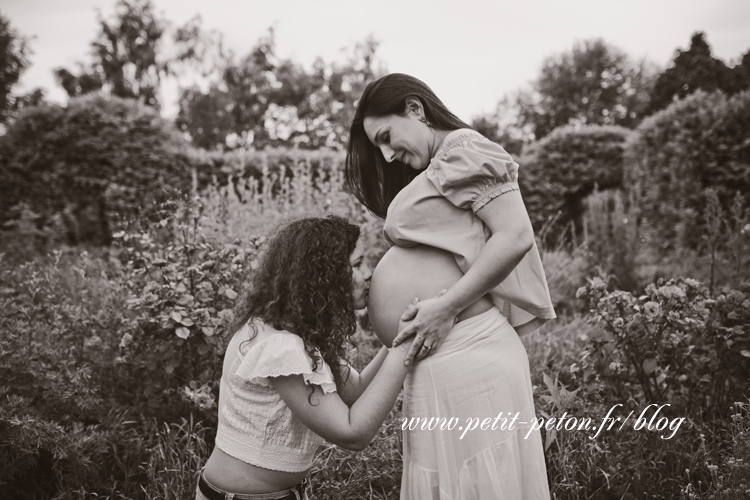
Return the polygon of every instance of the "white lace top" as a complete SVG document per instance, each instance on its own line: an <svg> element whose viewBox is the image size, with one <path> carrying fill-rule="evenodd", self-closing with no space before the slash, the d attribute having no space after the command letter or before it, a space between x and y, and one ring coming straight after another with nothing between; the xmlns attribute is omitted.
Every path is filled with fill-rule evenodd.
<svg viewBox="0 0 750 500"><path fill-rule="evenodd" d="M321 360L316 371L312 371L312 361L305 350L303 340L295 334L277 330L258 321L257 335L249 340L253 330L247 325L237 332L230 342L225 355L219 395L219 419L216 444L222 451L244 462L269 469L288 472L303 472L311 467L315 451L325 441L295 417L268 380L269 377L301 374L307 384L319 385L325 393L336 392L336 386L329 366Z"/></svg>

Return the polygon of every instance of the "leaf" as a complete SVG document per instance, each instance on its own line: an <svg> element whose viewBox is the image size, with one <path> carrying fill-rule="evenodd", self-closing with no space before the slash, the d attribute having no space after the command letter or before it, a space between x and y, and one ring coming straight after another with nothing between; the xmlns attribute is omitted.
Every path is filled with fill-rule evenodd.
<svg viewBox="0 0 750 500"><path fill-rule="evenodd" d="M176 286L175 291L179 293L183 293L187 291L187 289L184 284L180 283Z"/></svg>
<svg viewBox="0 0 750 500"><path fill-rule="evenodd" d="M237 292L236 292L230 288L227 288L224 292L225 296L231 300L233 300L238 296Z"/></svg>
<svg viewBox="0 0 750 500"><path fill-rule="evenodd" d="M742 356L750 358L750 351L746 350L741 350L740 353Z"/></svg>
<svg viewBox="0 0 750 500"><path fill-rule="evenodd" d="M190 336L190 332L187 327L181 326L176 329L176 335L182 339L186 339Z"/></svg>
<svg viewBox="0 0 750 500"><path fill-rule="evenodd" d="M643 361L642 366L643 370L646 375L651 375L657 368L658 367L656 359L652 358L648 358Z"/></svg>
<svg viewBox="0 0 750 500"><path fill-rule="evenodd" d="M194 324L194 323L190 318L186 317L184 319L183 317L180 323L185 326L193 326Z"/></svg>
<svg viewBox="0 0 750 500"><path fill-rule="evenodd" d="M202 329L201 329L204 334L204 335L209 336L207 337L213 336L215 331L213 327L202 327Z"/></svg>
<svg viewBox="0 0 750 500"><path fill-rule="evenodd" d="M175 322L180 323L181 323L182 319L182 317L178 312L174 311L171 313L171 317Z"/></svg>

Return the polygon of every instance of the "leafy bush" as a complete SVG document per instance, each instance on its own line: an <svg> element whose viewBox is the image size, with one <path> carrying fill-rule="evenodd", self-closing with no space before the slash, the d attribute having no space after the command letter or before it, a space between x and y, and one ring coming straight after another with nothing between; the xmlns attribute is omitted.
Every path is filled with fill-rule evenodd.
<svg viewBox="0 0 750 500"><path fill-rule="evenodd" d="M645 294L637 298L625 291L607 292L607 283L596 277L577 292L578 297L587 297L592 309L590 320L601 327L591 334L590 354L587 358L590 378L598 375L616 397L645 404L667 401L672 405L671 411L716 417L722 416L731 403L747 396L746 382L750 374L750 288L726 290L714 300L709 296L707 288L696 280L679 278L659 281L646 287Z"/></svg>
<svg viewBox="0 0 750 500"><path fill-rule="evenodd" d="M122 355L118 360L120 370L126 372L130 383L119 394L123 401L139 401L139 407L161 421L174 422L191 407L215 422L215 409L221 370L221 363L228 333L225 329L232 318L232 308L245 279L245 271L255 258L262 239L254 238L247 247L236 243L222 245L208 239L201 231L201 202L196 199L189 199L173 208L171 203L164 210L161 222L142 232L122 232L115 236L123 242L120 257L125 263L129 295L128 306L134 313L124 329L120 345Z"/></svg>
<svg viewBox="0 0 750 500"><path fill-rule="evenodd" d="M555 218L555 229L549 234L555 238L570 221L578 222L584 210L583 199L597 188L602 190L622 187L623 157L626 143L634 133L626 128L611 126L588 126L580 127L566 126L557 129L539 141L529 146L528 151L518 160L521 166L520 183L528 210L536 229L540 230L548 220Z"/></svg>
<svg viewBox="0 0 750 500"><path fill-rule="evenodd" d="M154 202L190 190L191 173L185 158L178 152L185 146L172 125L160 118L154 110L133 100L90 95L71 101L67 107L45 105L26 109L0 140L0 180L5 194L0 201L0 224L7 224L17 218L12 209L22 203L39 216L37 223L40 229L57 223L65 228L64 238L71 243L89 242L97 244L109 243L116 218L136 215Z"/></svg>
<svg viewBox="0 0 750 500"><path fill-rule="evenodd" d="M746 127L750 119L750 91L745 91L728 98L721 93L708 93L697 91L643 121L627 150L625 164L626 185L634 194L643 218L659 232L664 240L677 246L696 248L700 241L693 236L702 233L707 223L705 216L706 200L704 194L706 188L715 188L725 209L729 208L737 191L746 199L750 193L750 128Z"/></svg>

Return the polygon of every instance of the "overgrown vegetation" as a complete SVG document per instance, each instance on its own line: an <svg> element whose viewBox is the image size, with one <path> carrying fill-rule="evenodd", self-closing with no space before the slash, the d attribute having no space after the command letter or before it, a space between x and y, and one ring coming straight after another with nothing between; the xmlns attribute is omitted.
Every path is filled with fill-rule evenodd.
<svg viewBox="0 0 750 500"><path fill-rule="evenodd" d="M368 263L373 268L385 251L381 221L369 215L344 189L341 151L282 148L206 152L192 148L149 107L115 97L85 96L65 107L27 107L0 140L0 223L0 497L27 499L159 499L192 497L198 472L214 443L219 376L234 302L257 262L268 231L285 218L334 213L362 225ZM695 93L650 117L633 131L613 126L564 127L555 130L520 155L522 189L534 222L558 319L523 338L531 361L537 413L544 418L574 417L598 422L632 413L658 426L615 426L599 431L544 429L544 439L551 491L556 499L636 498L693 499L746 498L750 484L750 283L750 232L748 130L749 92L732 95ZM319 449L311 476L313 498L394 499L401 485L401 406L398 402L370 447L357 455L330 445ZM359 319L353 362L361 369L380 348L363 314ZM323 145L332 132L325 125L318 140ZM675 427L659 428L662 417Z"/></svg>

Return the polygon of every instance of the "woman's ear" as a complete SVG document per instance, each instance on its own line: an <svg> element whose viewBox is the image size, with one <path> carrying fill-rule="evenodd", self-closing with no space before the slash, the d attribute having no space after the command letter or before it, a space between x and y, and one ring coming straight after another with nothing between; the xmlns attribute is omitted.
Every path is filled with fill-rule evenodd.
<svg viewBox="0 0 750 500"><path fill-rule="evenodd" d="M423 107L421 102L416 96L410 96L405 99L406 104L404 113L408 114L411 112L415 114L418 119L423 119L425 116Z"/></svg>

